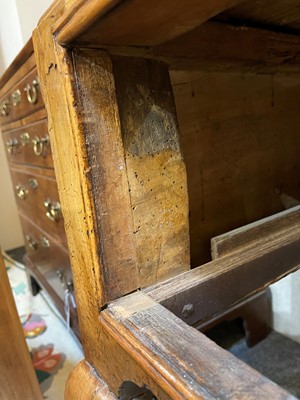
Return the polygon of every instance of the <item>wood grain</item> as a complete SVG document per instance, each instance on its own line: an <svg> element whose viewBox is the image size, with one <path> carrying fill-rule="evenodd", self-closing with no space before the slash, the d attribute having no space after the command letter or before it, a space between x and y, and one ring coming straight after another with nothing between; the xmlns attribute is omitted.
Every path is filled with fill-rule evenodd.
<svg viewBox="0 0 300 400"><path fill-rule="evenodd" d="M211 239L212 258L215 259L246 248L247 246L251 245L259 240L263 240L267 237L282 231L283 233L297 224L300 219L300 206L297 206L290 209L260 220L221 235L215 237Z"/></svg>
<svg viewBox="0 0 300 400"><path fill-rule="evenodd" d="M35 121L29 125L25 125L18 129L9 131L3 132L3 140L6 146L6 150L7 156L9 162L32 165L42 167L49 168L53 168L53 164L51 152L50 141L46 147L45 145L43 151L41 155L37 156L34 151L32 140L37 137L40 139L44 138L48 136L48 124L46 119L39 121ZM8 144L11 140L18 141L19 145L12 153L8 153ZM24 146L21 143L21 135L26 132L29 136L29 143Z"/></svg>
<svg viewBox="0 0 300 400"><path fill-rule="evenodd" d="M216 69L220 71L230 70L267 71L294 71L296 74L300 61L299 51L300 47L300 39L298 35L289 34L240 25L231 25L214 21L210 21L179 37L148 50L148 56L158 57L170 64L172 68L180 69L187 65L191 68L197 69Z"/></svg>
<svg viewBox="0 0 300 400"><path fill-rule="evenodd" d="M212 0L208 2L200 2L196 0L188 0L181 2L164 1L154 0L150 2L140 2L139 0L121 1L110 0L100 2L95 0L90 2L77 2L78 7L73 16L70 12L70 8L66 10L66 15L63 14L54 29L59 43L65 45L85 45L89 43L140 46L150 46L162 43L189 31L221 12L241 2L241 0Z"/></svg>
<svg viewBox="0 0 300 400"><path fill-rule="evenodd" d="M43 203L48 199L53 203L59 203L59 197L56 180L52 170L47 170L49 175L47 177L46 171L42 169L26 167L28 168L13 165L10 169L15 197L19 211L24 214L36 224L43 229L57 241L62 243L65 248L67 248L67 242L65 234L63 217L62 213L57 221L53 221L48 218L46 214L47 210ZM25 199L20 198L17 194L17 188L19 185L27 192ZM35 179L38 185L36 189L32 188L29 183L31 179Z"/></svg>
<svg viewBox="0 0 300 400"><path fill-rule="evenodd" d="M298 74L261 74L191 71L171 71L171 75L183 152L187 170L190 214L191 261L193 268L211 260L210 247L210 239L223 233L284 210L280 193L285 193L295 198L300 198L299 178L300 164L297 149L300 144L300 116L297 110L297 105L300 100L300 79Z"/></svg>
<svg viewBox="0 0 300 400"><path fill-rule="evenodd" d="M47 114L45 108L43 108L38 111L23 118L12 122L5 125L6 126L1 126L1 130L3 133L20 128L24 127L25 126L36 122L37 121L47 118Z"/></svg>
<svg viewBox="0 0 300 400"><path fill-rule="evenodd" d="M133 219L133 224L140 276L142 287L167 278L189 269L190 262L189 255L188 208L186 171L180 147L178 128L172 90L166 65L153 61L134 58L119 57L114 59L114 72L124 148Z"/></svg>
<svg viewBox="0 0 300 400"><path fill-rule="evenodd" d="M77 90L76 95L78 99L77 109L81 118L81 124L84 135L92 194L92 199L94 203L97 223L96 229L99 240L99 249L103 270L103 278L108 300L115 299L140 287L140 277L135 243L133 222L128 181L123 146L112 64L110 58L105 52L85 51L74 51L73 56Z"/></svg>
<svg viewBox="0 0 300 400"><path fill-rule="evenodd" d="M172 399L232 399L293 399L294 397L245 364L198 332L184 323L163 307L157 304L141 293L137 292L113 303L106 310L102 312L100 318L106 329L135 359L147 372L151 376L161 385Z"/></svg>
<svg viewBox="0 0 300 400"><path fill-rule="evenodd" d="M110 390L107 385L90 365L86 361L81 361L70 374L66 384L64 398L66 400L118 400ZM81 384L77 385L80 380Z"/></svg>
<svg viewBox="0 0 300 400"><path fill-rule="evenodd" d="M42 400L42 396L30 356L15 304L3 259L0 250L0 295L1 299L0 306L0 345L1 349L0 364L0 398L4 400L17 400L21 399L28 400Z"/></svg>
<svg viewBox="0 0 300 400"><path fill-rule="evenodd" d="M31 71L35 68L36 64L35 55L34 55L31 41L30 39L28 43L29 45L28 49L24 48L24 59L22 56L22 49L18 56L14 60L10 66L6 71L1 78L0 83L0 90L1 88L0 95L1 97L8 94L9 91L18 83Z"/></svg>
<svg viewBox="0 0 300 400"><path fill-rule="evenodd" d="M260 26L266 29L273 30L278 30L296 33L300 31L300 26L298 17L300 9L299 2L296 0L272 0L271 2L268 0L255 0L253 1L249 1L243 2L218 16L219 19L234 23L241 23L245 25L251 25Z"/></svg>
<svg viewBox="0 0 300 400"><path fill-rule="evenodd" d="M99 328L97 322L99 311L107 300L104 284L104 277L103 268L99 254L99 248L98 235L95 229L96 219L94 205L91 194L91 185L85 138L80 117L77 113L76 85L74 81L74 73L71 55L67 49L57 46L52 35L52 24L58 19L62 12L64 5L60 2L56 2L44 16L33 35L34 46L37 57L37 65L43 95L48 115L49 131L54 164L60 196L61 205L64 210L65 226L67 236L76 295L82 342L86 359L92 362L97 352L97 343L99 336ZM56 95L61 92L61 96Z"/></svg>
<svg viewBox="0 0 300 400"><path fill-rule="evenodd" d="M262 224L259 230L260 235L253 234L253 240L241 247L235 252L229 254L155 286L145 289L145 293L190 324L194 324L198 321L205 321L245 297L262 289L288 274L297 270L300 266L299 237L300 231L298 220L294 219L288 228L282 231L279 226L278 231L269 233L267 223L265 235ZM190 314L184 317L183 309L188 303L194 308Z"/></svg>
<svg viewBox="0 0 300 400"><path fill-rule="evenodd" d="M27 96L24 89L28 84L32 87L32 82L37 79L37 72L35 68L22 79L7 93L0 99L0 102L7 99L11 102L11 97L13 93L17 90L19 90L21 94L21 102L15 106L11 103L9 114L5 116L0 115L0 121L3 126L16 120L24 117L39 110L44 107L43 99L42 98L39 87L37 87L37 101L34 103L29 103Z"/></svg>

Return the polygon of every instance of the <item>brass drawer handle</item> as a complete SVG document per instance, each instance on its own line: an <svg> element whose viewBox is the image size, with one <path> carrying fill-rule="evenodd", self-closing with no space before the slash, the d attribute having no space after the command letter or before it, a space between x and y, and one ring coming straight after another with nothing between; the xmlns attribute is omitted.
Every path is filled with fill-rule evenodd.
<svg viewBox="0 0 300 400"><path fill-rule="evenodd" d="M58 222L60 219L62 215L61 211L61 207L59 202L51 202L51 200L47 199L46 199L43 204L46 209L46 215L50 220L54 222Z"/></svg>
<svg viewBox="0 0 300 400"><path fill-rule="evenodd" d="M26 235L25 238L27 242L29 248L35 251L36 251L38 247L38 243L33 239L31 235Z"/></svg>
<svg viewBox="0 0 300 400"><path fill-rule="evenodd" d="M49 248L50 246L50 242L48 238L46 236L42 235L41 234L40 240L41 246L45 248Z"/></svg>
<svg viewBox="0 0 300 400"><path fill-rule="evenodd" d="M34 79L31 86L29 83L25 86L24 90L26 93L28 102L31 104L36 104L38 99L38 89L39 85L38 78Z"/></svg>
<svg viewBox="0 0 300 400"><path fill-rule="evenodd" d="M26 199L28 192L28 190L19 184L15 187L16 191L18 197L23 200Z"/></svg>
<svg viewBox="0 0 300 400"><path fill-rule="evenodd" d="M21 101L21 91L18 89L12 93L11 98L13 106L17 106Z"/></svg>
<svg viewBox="0 0 300 400"><path fill-rule="evenodd" d="M30 142L30 136L28 132L24 132L20 134L20 140L21 144L23 147L29 144Z"/></svg>
<svg viewBox="0 0 300 400"><path fill-rule="evenodd" d="M13 154L18 148L19 147L19 143L17 139L10 139L6 144L7 150L9 154Z"/></svg>
<svg viewBox="0 0 300 400"><path fill-rule="evenodd" d="M39 156L43 154L45 149L48 147L49 142L49 138L47 135L43 138L39 138L37 135L32 141L33 145L33 150L35 154L35 155Z"/></svg>
<svg viewBox="0 0 300 400"><path fill-rule="evenodd" d="M9 100L4 100L1 104L1 115L4 116L8 116L10 112L10 104Z"/></svg>

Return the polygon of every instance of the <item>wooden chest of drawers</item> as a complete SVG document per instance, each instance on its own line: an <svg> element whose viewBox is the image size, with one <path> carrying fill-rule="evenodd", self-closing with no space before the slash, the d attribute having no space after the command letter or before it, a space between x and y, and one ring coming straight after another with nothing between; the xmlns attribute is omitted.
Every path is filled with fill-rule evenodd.
<svg viewBox="0 0 300 400"><path fill-rule="evenodd" d="M34 280L48 291L62 314L67 320L70 314L71 324L76 334L79 336L76 310L66 293L71 292L73 297L73 283L67 244L62 213L60 205L47 126L47 116L39 85L39 80L37 74L35 57L33 51L32 41L29 41L0 81L0 118L2 134L6 150L12 181L25 241L26 251L25 262L29 276L34 286Z"/></svg>

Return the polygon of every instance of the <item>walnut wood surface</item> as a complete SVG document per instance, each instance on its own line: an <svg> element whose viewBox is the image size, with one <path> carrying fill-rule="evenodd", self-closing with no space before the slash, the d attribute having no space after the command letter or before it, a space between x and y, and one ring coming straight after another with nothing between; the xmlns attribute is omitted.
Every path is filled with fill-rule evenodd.
<svg viewBox="0 0 300 400"><path fill-rule="evenodd" d="M44 205L44 201L48 199L55 203L60 201L55 178L53 171L36 168L26 168L14 165L10 169L15 196L18 208L21 213L25 215L44 230L57 241L62 243L67 249L67 243L64 228L63 216L61 215L58 221L53 221L48 218L46 214L47 210ZM24 188L27 192L25 199L19 198L17 195L17 186ZM39 186L34 190L29 183L30 179L35 179ZM48 171L48 177L46 174Z"/></svg>
<svg viewBox="0 0 300 400"><path fill-rule="evenodd" d="M215 21L209 21L185 34L163 44L158 46L155 46L145 51L145 56L160 58L169 64L171 68L182 69L185 65L192 69L200 69L226 71L230 70L267 71L271 72L274 71L294 71L296 74L300 61L299 53L300 43L300 39L298 35L281 33L253 27L245 27L243 24L239 25L232 25Z"/></svg>
<svg viewBox="0 0 300 400"><path fill-rule="evenodd" d="M138 0L122 1L105 1L100 3L94 0L90 2L77 1L74 9L70 6L54 28L59 43L66 45L83 45L90 43L141 46L149 46L162 43L188 31L206 21L210 18L234 5L238 4L242 0L212 0L208 2L200 2L196 0L188 0L184 2L161 1L157 0L142 2Z"/></svg>
<svg viewBox="0 0 300 400"><path fill-rule="evenodd" d="M295 399L294 397L224 350L194 329L188 326L163 307L157 304L141 293L138 292L112 303L106 310L101 313L100 319L110 335L128 351L149 375L153 377L172 399L248 399Z"/></svg>
<svg viewBox="0 0 300 400"><path fill-rule="evenodd" d="M1 252L0 250L0 295L1 299L0 306L0 368L1 372L0 377L0 398L4 400L17 400L21 399L28 400L39 400L43 399L39 386L27 345L15 304L7 274Z"/></svg>
<svg viewBox="0 0 300 400"><path fill-rule="evenodd" d="M63 6L61 2L56 2L51 9L45 14L38 27L34 32L33 38L38 70L43 96L48 114L49 132L57 181L60 192L60 198L66 224L66 231L76 293L82 343L87 361L93 362L93 358L101 354L97 349L100 331L97 322L99 310L106 302L106 294L103 288L103 269L98 246L98 236L95 227L96 219L94 206L91 196L91 185L84 134L81 123L81 119L75 107L77 99L75 95L76 89L73 74L72 60L69 51L56 45L52 32L52 24L58 19L62 12ZM57 96L58 92L62 96Z"/></svg>
<svg viewBox="0 0 300 400"><path fill-rule="evenodd" d="M77 89L76 96L78 100L77 108L81 118L80 123L82 127L87 154L87 159L92 196L90 200L94 202L97 224L97 232L101 248L101 259L103 266L104 289L108 299L116 298L125 293L130 292L140 287L140 277L135 239L129 186L122 139L121 126L116 96L116 91L113 74L113 66L110 58L105 52L83 51L75 51L73 54L74 66L77 79Z"/></svg>
<svg viewBox="0 0 300 400"><path fill-rule="evenodd" d="M188 218L188 199L186 170L179 140L179 133L172 90L167 67L155 61L136 58L116 57L113 59L114 73L120 118L132 212L133 224L140 276L140 286L144 287L189 269L190 265Z"/></svg>
<svg viewBox="0 0 300 400"><path fill-rule="evenodd" d="M109 165L117 178L116 160L121 160L120 167L129 161L127 152L122 153L118 142L111 141L108 155L109 139L118 138L124 126L130 126L130 105L122 91L128 89L131 96L132 79L139 81L139 71L128 69L128 88L123 81L126 77L126 68L113 59L112 66L108 55L102 52L75 51L60 44L106 45L110 50L114 45L147 44L161 44L195 28L207 19L233 4L229 1L177 3L164 2L155 8L149 2L150 13L137 19L137 12L141 4L134 0L119 3L107 1L101 2L57 1L44 16L34 34L34 43L42 89L49 117L49 132L51 136L55 167L65 219L74 275L83 345L86 359L104 379L116 397L120 387L125 380L133 381L141 387L147 385L160 400L192 398L294 398L212 344L165 309L139 292L104 309L110 299L111 289L116 297L120 286L107 287L107 275L118 270L118 265L105 266L105 246L114 246L110 250L111 260L118 260L119 255L129 254L128 264L136 268L129 241L123 254L119 254L118 242L110 243L109 232L117 233L117 226L112 224L114 229L100 230L99 219L112 222L112 193L124 192L126 182L117 180L105 181ZM240 211L229 194L224 203L217 203L219 199L232 191L234 199L239 186L231 178L238 170L241 150L237 144L248 118L257 123L249 130L255 133L259 124L262 133L266 132L265 123L278 134L291 130L292 118L297 116L297 77L283 76L255 76L255 83L260 82L255 101L245 102L227 95L232 83L230 79L218 80L215 75L203 78L195 93L192 89L202 71L195 72L183 66L176 77L172 72L173 89L182 77L185 91L175 93L180 130L192 131L189 149L198 153L206 139L205 151L210 151L207 164L208 182L213 185L214 172L220 174L209 198L225 216L227 200L233 210L237 209L239 224ZM299 227L293 231L283 232L242 252L222 258L200 268L178 276L161 285L155 294L158 298L178 300L180 313L187 300L191 302L199 296L199 288L206 289L200 294L210 301L207 307L195 307L197 319L199 309L214 312L298 267L299 261ZM247 192L246 217L256 219L278 210L280 203L279 194L269 195L285 187L297 192L294 183L298 181L298 167L293 154L298 138L292 134L292 139L268 135L250 136L246 128L243 147L256 176L266 173L266 184L263 179L258 185L259 190ZM228 125L223 136L218 136L220 130L212 117L219 109ZM212 212L209 225L221 220L220 233L233 228ZM207 110L199 94L213 95ZM272 163L278 155L284 146L283 158L272 171ZM123 292L136 277L124 276ZM259 111L261 106L268 108L268 117L264 122ZM102 186L101 193L96 191L93 182L95 175ZM254 152L247 153L248 146L247 135L254 143ZM210 284L216 280L221 291L215 293ZM230 171L228 162L235 153L237 158ZM104 201L108 194L108 209L104 203L99 208L99 198ZM199 170L199 162L194 169L190 176L196 177ZM212 152L220 139L220 147L213 158ZM286 129L276 130L281 118ZM279 102L279 108L273 114L269 109ZM120 200L116 199L116 214L120 213ZM278 77L280 82L274 95L274 82ZM240 83L235 88L240 94L244 86ZM130 141L123 136L124 150ZM160 76L164 76L165 66L160 66ZM96 127L94 137L89 136L92 127ZM127 237L129 223L125 228L123 240ZM295 54L295 47L289 42L291 53ZM125 197L124 207L126 212L129 199ZM249 191L252 182L247 182L244 187ZM206 123L208 127L201 136L201 129ZM120 83L117 78L120 72L124 77ZM127 13L132 16L131 25L126 17ZM208 108L213 115L203 121L203 115L210 116ZM150 90L149 99L153 101L155 96ZM217 101L225 103L225 112ZM292 163L285 163L292 153ZM144 102L141 107L134 111L144 111ZM156 88L150 78L150 89ZM284 90L288 86L293 88L292 92ZM247 177L248 165L242 175ZM262 94L268 91L268 95L261 100ZM128 55L126 45L122 55ZM149 121L136 119L147 125ZM148 65L159 65L151 60ZM239 196L239 205L245 200ZM196 98L194 110L192 97ZM97 166L97 156L102 162ZM101 143L105 151L101 155ZM143 83L138 89L145 90ZM264 160L270 150L271 156ZM108 102L114 105L107 109ZM197 193L202 190L195 186Z"/></svg>
<svg viewBox="0 0 300 400"><path fill-rule="evenodd" d="M33 277L39 284L43 288L47 291L58 310L64 319L66 318L64 302L62 296L61 283L57 275L55 270L50 268L46 273L35 266L37 265L32 262L31 257L26 254L24 257L24 263L26 267L26 271L28 275ZM80 341L81 338L78 323L78 318L76 310L71 306L70 313L70 325L75 334Z"/></svg>
<svg viewBox="0 0 300 400"><path fill-rule="evenodd" d="M117 397L115 397L106 384L96 373L94 369L86 362L82 361L83 362L79 363L71 373L66 384L64 398L66 400L117 400ZM81 384L77 385L79 381Z"/></svg>
<svg viewBox="0 0 300 400"><path fill-rule="evenodd" d="M47 118L47 114L45 108L42 108L34 113L26 116L21 119L11 122L3 126L1 126L1 131L4 133L9 131L18 129L28 125L34 124L36 122Z"/></svg>
<svg viewBox="0 0 300 400"><path fill-rule="evenodd" d="M30 72L20 81L7 93L0 99L0 103L1 102L7 99L11 99L12 94L17 90L19 90L21 94L21 99L20 103L15 106L11 103L9 114L5 116L0 115L0 121L3 126L8 123L10 123L15 120L20 119L31 113L35 112L44 107L44 105L39 87L37 87L37 101L34 103L30 103L28 100L24 89L28 84L32 86L32 82L37 79L37 71L35 68Z"/></svg>
<svg viewBox="0 0 300 400"><path fill-rule="evenodd" d="M284 209L280 194L285 193L300 200L300 189L298 183L298 177L300 173L300 162L297 150L300 145L300 115L297 110L297 105L300 100L300 74L262 74L191 71L183 70L170 72L172 81L183 153L187 170L190 216L191 264L195 267L211 260L210 245L210 238L281 211Z"/></svg>
<svg viewBox="0 0 300 400"><path fill-rule="evenodd" d="M41 155L35 155L32 141L37 137L40 139L42 139L48 136L48 124L46 119L39 121L33 123L29 125L25 125L21 128L14 130L3 132L3 139L6 148L7 156L9 162L32 165L40 167L53 168L53 162L51 152L50 142L46 147L45 145ZM18 148L11 153L8 152L8 144L11 140L17 140L19 144ZM21 135L25 133L25 132L29 134L29 143L24 146L20 143Z"/></svg>

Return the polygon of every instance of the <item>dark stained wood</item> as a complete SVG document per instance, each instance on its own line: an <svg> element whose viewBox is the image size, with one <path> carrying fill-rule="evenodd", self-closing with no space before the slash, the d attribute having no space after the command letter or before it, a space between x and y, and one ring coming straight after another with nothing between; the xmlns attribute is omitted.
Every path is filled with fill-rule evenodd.
<svg viewBox="0 0 300 400"><path fill-rule="evenodd" d="M22 399L31 400L29 399L41 400L43 397L41 393L28 348L25 339L9 282L2 255L0 249L0 296L1 300L0 305L0 368L1 372L0 377L0 398L4 400L17 400Z"/></svg>
<svg viewBox="0 0 300 400"><path fill-rule="evenodd" d="M24 259L24 263L30 278L31 275L39 284L43 288L48 292L52 300L60 313L64 319L66 319L65 308L63 298L61 294L62 293L60 280L56 273L56 270L50 268L48 271L41 271L31 260L30 256L25 255ZM80 341L81 338L78 323L78 318L77 314L76 309L72 308L70 310L70 326Z"/></svg>
<svg viewBox="0 0 300 400"><path fill-rule="evenodd" d="M217 16L218 19L226 20L226 21L234 23L241 23L244 25L249 25L260 26L266 29L273 30L271 29L296 32L300 31L299 15L300 11L300 3L296 0L251 0L247 0Z"/></svg>
<svg viewBox="0 0 300 400"><path fill-rule="evenodd" d="M270 235L277 234L281 231L285 232L295 226L300 220L300 206L295 207L290 209L252 223L211 239L212 258L215 259L232 253L240 250L254 243L258 240L263 240Z"/></svg>
<svg viewBox="0 0 300 400"><path fill-rule="evenodd" d="M67 249L67 242L64 229L64 222L62 212L57 221L52 221L46 216L47 210L43 203L48 199L53 203L59 202L59 196L56 182L53 170L43 170L38 168L22 167L14 165L10 169L15 196L18 208L20 212L28 217L44 230L57 241L61 242ZM27 191L25 199L18 197L18 186ZM30 184L30 180L36 179L38 185L37 189L33 189ZM48 177L46 174L48 171Z"/></svg>
<svg viewBox="0 0 300 400"><path fill-rule="evenodd" d="M49 137L48 132L48 127L47 120L45 119L40 121L36 121L29 125L25 125L21 128L15 130L11 130L3 133L3 140L5 145L7 156L9 162L32 165L36 166L49 168L53 168L53 162L51 152L50 142L46 145L43 146L43 150L40 155L36 155L34 151L34 146L32 141L37 137L40 139L45 139L43 138ZM29 136L29 143L22 146L21 137L26 132ZM8 151L11 141L18 141L18 146L11 152ZM39 151L39 147L37 150Z"/></svg>
<svg viewBox="0 0 300 400"><path fill-rule="evenodd" d="M160 58L170 64L171 68L182 69L186 65L194 69L216 69L220 71L230 70L267 71L298 71L300 60L299 52L300 46L300 39L298 35L287 34L249 27L241 25L231 25L214 21L210 21L189 32L173 40L156 47L151 48L146 55Z"/></svg>
<svg viewBox="0 0 300 400"><path fill-rule="evenodd" d="M300 74L262 74L190 71L170 71L175 100L183 153L187 169L190 215L191 263L193 268L211 260L210 245L211 238L283 210L283 206L280 193L285 193L300 200L300 189L298 184L300 171L300 162L297 150L300 145L300 116L297 105L300 101Z"/></svg>
<svg viewBox="0 0 300 400"><path fill-rule="evenodd" d="M188 206L186 171L180 147L177 121L171 85L167 68L164 64L153 61L134 58L118 57L113 59L116 88L120 117L132 211L133 224L140 276L140 285L144 287L150 284L167 278L189 269L190 264L189 253Z"/></svg>
<svg viewBox="0 0 300 400"><path fill-rule="evenodd" d="M128 351L150 376L154 377L172 399L242 399L293 399L294 397L218 346L206 337L184 323L163 307L157 304L141 293L137 292L113 303L100 315L100 319L107 331L122 347Z"/></svg>
<svg viewBox="0 0 300 400"><path fill-rule="evenodd" d="M99 3L95 0L90 2L77 1L76 13L66 11L58 21L54 29L58 42L64 45L85 45L89 43L140 46L150 46L162 43L193 29L210 18L234 5L238 4L242 0L212 0L208 2L200 2L196 0L187 0L183 2L163 1L156 0L140 2L139 0L119 1L112 0Z"/></svg>
<svg viewBox="0 0 300 400"><path fill-rule="evenodd" d="M193 325L195 328L202 332L206 332L225 321L232 321L238 319L242 319L243 323L243 328L245 332L245 339L248 347L254 346L267 337L272 330L271 328L272 324L272 297L270 287L244 300L229 308L222 313L203 323Z"/></svg>
<svg viewBox="0 0 300 400"><path fill-rule="evenodd" d="M298 221L294 220L288 229L263 235L263 226L260 230L261 235L256 236L256 240L242 247L237 251L229 254L155 286L145 289L145 293L190 324L207 320L216 314L221 312L243 298L262 289L300 267L299 235L300 231ZM183 309L188 304L192 305L193 309L188 315L184 316Z"/></svg>

